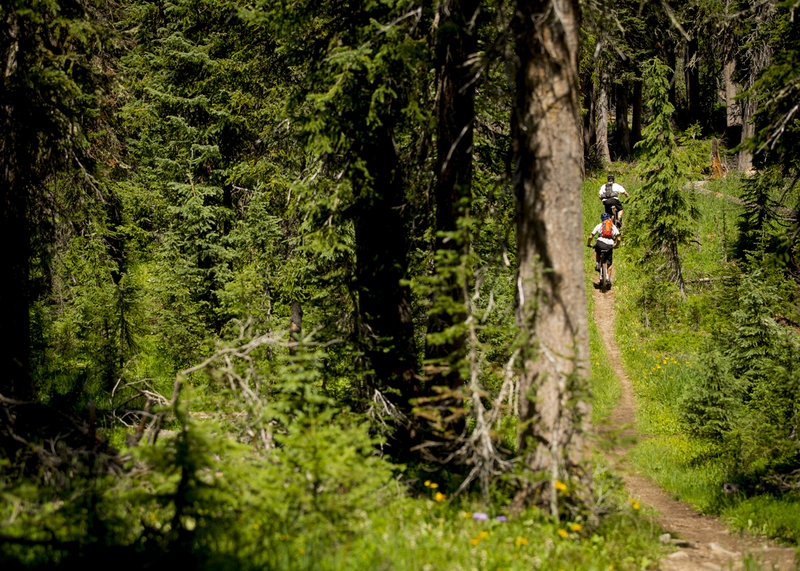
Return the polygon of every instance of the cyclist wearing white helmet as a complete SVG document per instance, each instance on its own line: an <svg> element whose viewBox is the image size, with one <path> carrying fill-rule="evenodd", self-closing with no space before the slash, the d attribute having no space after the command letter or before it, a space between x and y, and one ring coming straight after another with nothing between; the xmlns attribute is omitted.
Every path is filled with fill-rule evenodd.
<svg viewBox="0 0 800 571"><path fill-rule="evenodd" d="M617 208L617 224L620 228L622 225L623 206L618 197L622 194L629 198L628 193L622 185L614 182L615 178L614 174L609 174L607 178L607 183L601 186L599 192L599 197L604 206L606 213L612 216L612 206Z"/></svg>

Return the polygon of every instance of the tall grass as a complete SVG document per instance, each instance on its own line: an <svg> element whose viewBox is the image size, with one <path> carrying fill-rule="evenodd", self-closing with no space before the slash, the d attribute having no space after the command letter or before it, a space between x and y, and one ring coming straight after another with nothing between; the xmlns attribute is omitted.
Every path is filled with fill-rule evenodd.
<svg viewBox="0 0 800 571"><path fill-rule="evenodd" d="M621 349L626 372L632 383L638 411L638 429L645 436L630 455L636 466L660 485L680 499L689 502L702 512L722 515L734 528L768 535L795 544L800 540L800 497L726 495L722 491L730 470L721 453L708 443L694 439L683 433L678 406L682 396L693 387L700 372L699 359L712 332L724 325L724 318L716 312L718 284L731 270L726 253L736 235L736 220L743 207L737 202L740 181L733 176L725 180L708 182L695 198L700 214L694 240L681 251L684 277L687 281L688 298L682 299L675 288L663 285L656 296L651 295L646 308L641 304L646 287L653 287L649 277L636 262L638 253L621 248L614 256L618 261L616 286L616 340Z"/></svg>

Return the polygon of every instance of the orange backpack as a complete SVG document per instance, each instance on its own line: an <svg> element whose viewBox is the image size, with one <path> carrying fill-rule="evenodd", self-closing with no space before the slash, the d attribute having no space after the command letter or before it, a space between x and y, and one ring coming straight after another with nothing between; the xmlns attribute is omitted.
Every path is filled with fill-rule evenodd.
<svg viewBox="0 0 800 571"><path fill-rule="evenodd" d="M602 221L602 226L600 235L604 238L613 238L613 221L609 219Z"/></svg>

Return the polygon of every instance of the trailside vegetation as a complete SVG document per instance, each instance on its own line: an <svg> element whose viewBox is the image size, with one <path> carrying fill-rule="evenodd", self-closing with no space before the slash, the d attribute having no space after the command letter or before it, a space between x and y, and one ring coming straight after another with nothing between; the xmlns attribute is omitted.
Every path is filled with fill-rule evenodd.
<svg viewBox="0 0 800 571"><path fill-rule="evenodd" d="M581 205L581 186L614 169L633 196L615 281L628 367L637 373L643 428L657 436L636 450L648 470L669 465L708 484L700 506L789 541L800 537L788 518L757 519L761 506L773 516L797 498L800 464L797 442L800 204L795 145L798 132L796 4L776 2L625 3L440 1L10 0L0 22L0 225L3 242L0 337L0 567L38 568L112 561L123 570L183 566L206 569L652 568L661 556L660 530L589 453L592 424L613 406L614 386L588 360L607 363L588 320L582 225L598 201ZM713 146L724 178L692 185L707 175Z"/></svg>

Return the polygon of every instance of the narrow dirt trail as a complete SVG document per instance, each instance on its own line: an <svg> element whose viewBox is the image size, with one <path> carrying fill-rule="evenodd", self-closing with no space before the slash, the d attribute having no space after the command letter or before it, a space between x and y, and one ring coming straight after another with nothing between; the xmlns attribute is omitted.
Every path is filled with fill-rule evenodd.
<svg viewBox="0 0 800 571"><path fill-rule="evenodd" d="M678 550L664 558L660 563L660 568L666 570L690 571L706 569L767 569L786 570L799 569L792 549L778 546L757 538L729 532L719 519L700 514L687 504L676 500L652 481L638 473L625 458L636 436L635 425L635 404L632 385L623 368L619 348L612 334L604 338L605 347L612 367L621 384L621 397L609 420L607 430L620 435L614 448L609 455L613 470L622 476L629 495L644 505L650 506L658 512L657 521L671 536L667 540L677 546ZM594 318L601 331L614 332L614 290L603 293L595 287L593 292L594 304ZM755 567L745 565L747 557L758 562Z"/></svg>

